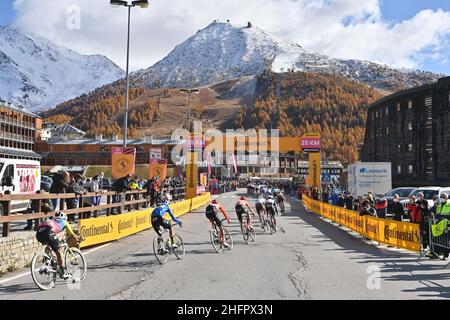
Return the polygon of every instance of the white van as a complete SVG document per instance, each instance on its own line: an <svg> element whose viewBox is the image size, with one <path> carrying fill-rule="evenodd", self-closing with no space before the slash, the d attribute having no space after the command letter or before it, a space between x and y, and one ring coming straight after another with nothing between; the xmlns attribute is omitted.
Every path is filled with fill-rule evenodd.
<svg viewBox="0 0 450 320"><path fill-rule="evenodd" d="M6 191L10 191L13 194L36 194L36 191L40 190L41 180L41 169L39 161L14 159L0 158L0 193L4 195ZM30 200L11 201L10 213L24 212L29 206ZM4 209L4 204L0 203L0 214L3 215Z"/></svg>

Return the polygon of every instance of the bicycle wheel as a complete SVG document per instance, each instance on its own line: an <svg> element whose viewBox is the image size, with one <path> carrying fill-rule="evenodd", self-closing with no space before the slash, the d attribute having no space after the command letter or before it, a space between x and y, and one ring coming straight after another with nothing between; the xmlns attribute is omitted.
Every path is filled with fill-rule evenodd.
<svg viewBox="0 0 450 320"><path fill-rule="evenodd" d="M217 231L210 231L210 237L211 243L215 252L218 253L220 252L220 246L221 248L220 241L220 240L218 236Z"/></svg>
<svg viewBox="0 0 450 320"><path fill-rule="evenodd" d="M83 281L87 274L87 265L86 260L84 256L80 250L76 248L68 248L65 253L65 264L67 272L71 275L73 280L78 281Z"/></svg>
<svg viewBox="0 0 450 320"><path fill-rule="evenodd" d="M245 243L248 244L249 238L249 236L247 230L247 225L244 223L242 223L241 226L241 230Z"/></svg>
<svg viewBox="0 0 450 320"><path fill-rule="evenodd" d="M251 228L253 229L248 229L248 234L252 242L255 242L256 234L255 228Z"/></svg>
<svg viewBox="0 0 450 320"><path fill-rule="evenodd" d="M185 248L184 243L181 237L182 236L176 235L174 237L175 243L176 243L178 247L174 249L173 247L172 249L173 251L178 260L180 260L184 257L185 253Z"/></svg>
<svg viewBox="0 0 450 320"><path fill-rule="evenodd" d="M233 240L230 233L229 232L225 227L224 229L224 233L226 242L230 245L229 246L228 250L231 250L233 247Z"/></svg>
<svg viewBox="0 0 450 320"><path fill-rule="evenodd" d="M47 290L52 289L54 285L57 277L57 272L53 268L51 264L51 257L46 253L38 253L33 257L31 265L31 272L32 278L35 284L42 290Z"/></svg>
<svg viewBox="0 0 450 320"><path fill-rule="evenodd" d="M158 237L155 237L153 241L153 248L154 254L156 258L160 264L164 264L167 262L168 258L168 251L167 253L164 249L164 241Z"/></svg>

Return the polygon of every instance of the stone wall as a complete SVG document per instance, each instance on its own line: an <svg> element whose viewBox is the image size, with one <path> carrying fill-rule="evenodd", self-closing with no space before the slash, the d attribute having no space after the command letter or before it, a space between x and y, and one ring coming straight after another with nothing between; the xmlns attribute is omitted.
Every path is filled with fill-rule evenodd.
<svg viewBox="0 0 450 320"><path fill-rule="evenodd" d="M25 231L23 232L12 232L10 237L0 237L0 274L2 274L16 270L30 265L33 257L38 251L43 251L45 247L36 240L36 232ZM62 234L60 238L65 237Z"/></svg>

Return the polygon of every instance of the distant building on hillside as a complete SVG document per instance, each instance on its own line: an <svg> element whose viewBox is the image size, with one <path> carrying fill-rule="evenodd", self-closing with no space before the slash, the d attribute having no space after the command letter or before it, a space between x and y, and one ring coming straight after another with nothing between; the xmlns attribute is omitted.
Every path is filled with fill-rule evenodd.
<svg viewBox="0 0 450 320"><path fill-rule="evenodd" d="M41 156L34 152L35 146L35 141L39 139L41 133L42 123L42 118L20 106L15 106L0 99L0 158L8 158L32 160L40 160Z"/></svg>
<svg viewBox="0 0 450 320"><path fill-rule="evenodd" d="M69 124L63 124L65 125L55 126L54 125L51 129L47 129L49 130L49 135L48 139L46 134L47 141L48 140L53 140L58 141L60 140L67 141L83 139L86 133L83 131Z"/></svg>

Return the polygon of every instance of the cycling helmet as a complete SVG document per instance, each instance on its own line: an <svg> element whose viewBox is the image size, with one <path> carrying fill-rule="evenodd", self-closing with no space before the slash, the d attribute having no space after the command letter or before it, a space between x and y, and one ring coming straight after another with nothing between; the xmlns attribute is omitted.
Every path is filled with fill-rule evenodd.
<svg viewBox="0 0 450 320"><path fill-rule="evenodd" d="M243 196L242 197L241 195L240 200L247 200L247 198Z"/></svg>
<svg viewBox="0 0 450 320"><path fill-rule="evenodd" d="M68 217L66 216L68 215L63 212L58 211L58 212L55 213L55 218L63 220L66 220L67 222Z"/></svg>
<svg viewBox="0 0 450 320"><path fill-rule="evenodd" d="M214 199L210 202L213 204L217 204L219 202L215 199Z"/></svg>
<svg viewBox="0 0 450 320"><path fill-rule="evenodd" d="M167 205L167 201L160 201L156 203L157 208L158 207L161 207L165 205Z"/></svg>

